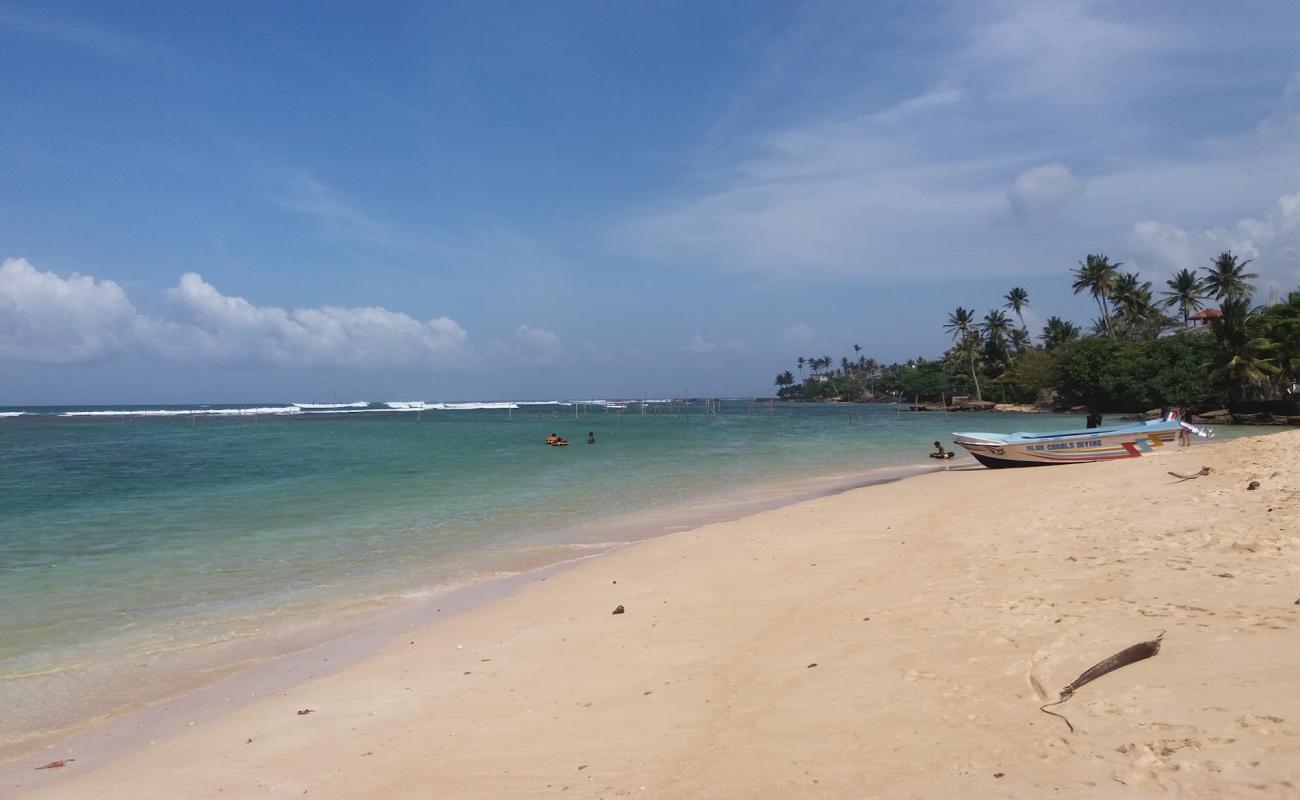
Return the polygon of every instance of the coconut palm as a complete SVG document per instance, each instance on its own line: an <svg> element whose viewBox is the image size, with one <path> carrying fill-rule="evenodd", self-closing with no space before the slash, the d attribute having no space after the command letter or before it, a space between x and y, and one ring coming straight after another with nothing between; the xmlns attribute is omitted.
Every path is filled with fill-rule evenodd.
<svg viewBox="0 0 1300 800"><path fill-rule="evenodd" d="M1149 281L1141 281L1138 273L1121 273L1116 278L1110 294L1111 301L1121 322L1129 328L1147 318L1151 313L1152 285Z"/></svg>
<svg viewBox="0 0 1300 800"><path fill-rule="evenodd" d="M1004 368L1010 365L1012 361L1011 354L1007 346L1007 342L1011 329L1010 320L1004 312L999 309L993 309L988 312L980 326L986 342L985 353L990 362L999 364Z"/></svg>
<svg viewBox="0 0 1300 800"><path fill-rule="evenodd" d="M1258 278L1258 274L1245 272L1245 266L1251 262L1251 258L1241 262L1231 251L1225 251L1213 260L1204 285L1206 291L1217 299L1222 300L1239 297L1248 299L1254 291L1254 286L1246 282L1251 279Z"/></svg>
<svg viewBox="0 0 1300 800"><path fill-rule="evenodd" d="M954 341L966 337L974 326L974 311L960 306L949 314L947 322L943 326L944 330L949 332Z"/></svg>
<svg viewBox="0 0 1300 800"><path fill-rule="evenodd" d="M1078 327L1071 322L1062 319L1056 316L1048 318L1040 337L1045 348L1050 351L1078 337L1079 331Z"/></svg>
<svg viewBox="0 0 1300 800"><path fill-rule="evenodd" d="M1110 323L1110 311L1105 301L1109 298L1117 277L1117 268L1122 266L1122 262L1110 263L1107 256L1090 254L1072 273L1075 279L1072 285L1075 295L1087 291L1094 297L1101 311L1104 331L1113 336Z"/></svg>
<svg viewBox="0 0 1300 800"><path fill-rule="evenodd" d="M1003 307L1012 310L1020 321L1022 329L1026 329L1022 313L1023 309L1029 305L1029 296L1027 291L1020 287L1015 287L1003 297L1007 301Z"/></svg>
<svg viewBox="0 0 1300 800"><path fill-rule="evenodd" d="M1010 320L1000 309L993 309L987 313L981 325L982 332L989 341L1004 343L1009 334L1010 328Z"/></svg>
<svg viewBox="0 0 1300 800"><path fill-rule="evenodd" d="M799 371L800 375L800 382L804 382L804 368L806 361L805 357L801 356L797 360L797 367Z"/></svg>
<svg viewBox="0 0 1300 800"><path fill-rule="evenodd" d="M967 365L975 391L976 399L982 401L982 393L976 369L976 361L980 354L980 345L979 334L977 330L972 329L967 335L960 339L950 352L956 360L963 362Z"/></svg>
<svg viewBox="0 0 1300 800"><path fill-rule="evenodd" d="M1222 316L1210 320L1212 330L1220 345L1221 351L1211 375L1214 379L1227 379L1240 396L1245 396L1249 388L1263 383L1281 371L1272 354L1278 349L1276 343L1260 335L1251 317L1248 300L1240 296L1227 297L1221 306Z"/></svg>
<svg viewBox="0 0 1300 800"><path fill-rule="evenodd" d="M1161 303L1167 307L1178 307L1182 313L1184 328L1188 325L1190 314L1194 311L1201 309L1204 305L1202 300L1205 294L1205 286L1195 270L1183 268L1170 279L1166 283L1168 290L1161 293L1166 297Z"/></svg>
<svg viewBox="0 0 1300 800"><path fill-rule="evenodd" d="M974 311L960 306L948 315L947 321L943 326L957 344L953 352L967 364L978 400L983 400L975 366L975 362L979 349L979 331L975 324Z"/></svg>

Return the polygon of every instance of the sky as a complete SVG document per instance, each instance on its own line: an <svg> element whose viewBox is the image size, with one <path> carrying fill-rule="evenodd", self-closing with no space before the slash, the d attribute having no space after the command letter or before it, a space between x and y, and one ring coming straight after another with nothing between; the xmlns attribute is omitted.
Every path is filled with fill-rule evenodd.
<svg viewBox="0 0 1300 800"><path fill-rule="evenodd" d="M950 343L940 326L953 307L996 308L1013 285L1028 289L1030 328L1055 314L1088 326L1096 307L1071 291L1069 271L1089 253L1103 253L1161 287L1175 269L1204 267L1225 248L1253 260L1259 301L1300 288L1300 4L1292 2L726 2L116 3L0 2L0 404L518 399L764 395L798 356L865 354L885 362L940 355Z"/></svg>

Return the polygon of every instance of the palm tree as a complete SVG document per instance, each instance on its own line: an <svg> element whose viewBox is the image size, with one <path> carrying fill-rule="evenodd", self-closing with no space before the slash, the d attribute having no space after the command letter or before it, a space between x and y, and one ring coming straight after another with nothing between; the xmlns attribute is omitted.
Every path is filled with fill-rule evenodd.
<svg viewBox="0 0 1300 800"><path fill-rule="evenodd" d="M947 321L944 325L944 330L948 331L958 346L953 350L967 362L978 401L983 399L975 368L975 359L978 353L979 332L975 325L974 311L960 306L948 315Z"/></svg>
<svg viewBox="0 0 1300 800"><path fill-rule="evenodd" d="M794 383L794 375L788 370L776 375L775 384L779 387L783 387L791 385Z"/></svg>
<svg viewBox="0 0 1300 800"><path fill-rule="evenodd" d="M1010 329L1010 320L1000 309L994 309L989 311L984 318L981 328L988 340L1001 344L1006 340Z"/></svg>
<svg viewBox="0 0 1300 800"><path fill-rule="evenodd" d="M1255 273L1248 273L1244 271L1247 264L1251 263L1251 259L1239 262L1237 257L1229 251L1225 251L1214 259L1204 284L1205 290L1219 300L1241 297L1248 299L1255 287L1246 281L1260 277Z"/></svg>
<svg viewBox="0 0 1300 800"><path fill-rule="evenodd" d="M949 314L947 321L943 326L944 330L949 332L954 341L966 337L972 329L974 324L974 311L960 306Z"/></svg>
<svg viewBox="0 0 1300 800"><path fill-rule="evenodd" d="M1004 298L1007 302L1003 307L1011 310L1015 313L1021 324L1021 329L1026 329L1022 313L1023 308L1027 307L1029 303L1029 296L1027 291L1020 287L1014 287Z"/></svg>
<svg viewBox="0 0 1300 800"><path fill-rule="evenodd" d="M1110 314L1105 299L1109 298L1117 276L1117 268L1122 266L1122 262L1110 263L1107 256L1090 254L1072 273L1075 279L1072 285L1075 295L1086 290L1094 297L1102 313L1103 326L1106 333L1113 335L1110 323Z"/></svg>
<svg viewBox="0 0 1300 800"><path fill-rule="evenodd" d="M951 352L956 359L966 362L971 376L975 391L976 399L982 401L982 393L975 366L975 362L979 355L980 343L978 331L972 330L969 334L962 338L955 346Z"/></svg>
<svg viewBox="0 0 1300 800"><path fill-rule="evenodd" d="M802 383L804 380L804 368L806 360L804 356L800 356L797 360L797 365L800 375L800 382Z"/></svg>
<svg viewBox="0 0 1300 800"><path fill-rule="evenodd" d="M1248 387L1266 382L1270 376L1277 375L1281 370L1269 355L1278 349L1277 344L1265 337L1259 336L1250 314L1248 300L1240 295L1227 298L1221 305L1222 316L1211 319L1212 330L1221 347L1221 351L1211 377L1215 379L1227 378L1243 397Z"/></svg>
<svg viewBox="0 0 1300 800"><path fill-rule="evenodd" d="M1071 322L1062 319L1056 316L1052 316L1047 321L1040 337L1046 349L1051 351L1071 340L1078 338L1079 334L1079 328Z"/></svg>
<svg viewBox="0 0 1300 800"><path fill-rule="evenodd" d="M1007 341L1010 331L1010 320L1004 312L999 309L993 309L987 313L980 327L985 339L985 354L989 362L999 364L1003 370L1011 365L1012 358L1007 345Z"/></svg>
<svg viewBox="0 0 1300 800"><path fill-rule="evenodd" d="M1188 325L1190 314L1203 307L1202 299L1205 293L1205 288L1203 282L1198 276L1196 271L1183 268L1165 283L1170 290L1161 293L1166 297L1161 303L1167 307L1177 306L1182 312L1184 328Z"/></svg>
<svg viewBox="0 0 1300 800"><path fill-rule="evenodd" d="M1138 273L1123 273L1115 279L1111 292L1111 301L1116 310L1120 329L1127 338L1141 338L1146 335L1155 335L1164 327L1165 320L1152 303L1152 284L1148 281L1141 281Z"/></svg>

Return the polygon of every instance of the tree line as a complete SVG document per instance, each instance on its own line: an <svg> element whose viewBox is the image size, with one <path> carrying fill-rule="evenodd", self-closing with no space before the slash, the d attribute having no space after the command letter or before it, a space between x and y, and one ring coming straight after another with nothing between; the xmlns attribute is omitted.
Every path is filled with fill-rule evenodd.
<svg viewBox="0 0 1300 800"><path fill-rule="evenodd" d="M861 345L853 345L854 357L802 356L797 359L798 379L790 369L775 376L779 398L808 400L937 399L966 396L981 400L1063 406L1084 405L1099 411L1132 410L1178 405L1199 408L1222 405L1231 399L1278 399L1292 396L1300 377L1300 291L1291 293L1285 302L1252 307L1255 273L1246 270L1251 262L1225 250L1204 271L1183 268L1166 280L1162 290L1102 254L1090 254L1071 271L1073 291L1093 298L1099 313L1085 329L1056 315L1049 317L1035 341L1023 317L1031 299L1024 287L1013 288L981 318L974 309L958 306L941 323L953 342L941 358L884 364L862 355Z"/></svg>

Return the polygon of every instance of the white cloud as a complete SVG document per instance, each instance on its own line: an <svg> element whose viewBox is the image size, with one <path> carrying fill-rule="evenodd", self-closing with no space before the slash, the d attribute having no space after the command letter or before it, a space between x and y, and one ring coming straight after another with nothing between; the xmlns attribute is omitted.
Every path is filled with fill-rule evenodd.
<svg viewBox="0 0 1300 800"><path fill-rule="evenodd" d="M993 74L996 78L989 88L1009 95L1045 97L1055 104L1073 105L1108 98L1115 93L1132 91L1135 82L1144 79L1143 71L1133 69L1138 64L1150 66L1151 56L1174 45L1174 38L1167 28L1137 25L1101 16L1082 2L1038 3L1032 2L1012 6L1009 12L978 27L967 50L959 58L970 70Z"/></svg>
<svg viewBox="0 0 1300 800"><path fill-rule="evenodd" d="M815 338L815 333L807 324L800 322L795 325L785 329L781 334L781 338L784 343L788 345L801 345L812 342Z"/></svg>
<svg viewBox="0 0 1300 800"><path fill-rule="evenodd" d="M737 355L748 355L750 351L747 345L739 341L728 341L721 344L706 340L697 334L691 341L682 348L684 351L695 354L709 354L717 352L725 352Z"/></svg>
<svg viewBox="0 0 1300 800"><path fill-rule="evenodd" d="M1261 72L1204 67L1233 57L1224 43L1205 41L1205 23L1142 8L1120 14L1094 3L998 3L951 9L935 25L957 45L893 56L915 67L907 81L924 80L930 89L882 105L880 92L909 85L898 81L847 83L822 106L798 106L803 119L755 114L747 126L728 121L731 142L710 141L707 154L716 160L697 170L695 188L630 216L613 231L614 249L642 260L805 282L834 277L913 280L1053 274L1085 252L1115 251L1135 221L1176 219L1185 227L1239 218L1261 202L1295 186L1300 164L1300 77L1293 81L1275 110L1261 119L1257 105L1211 127L1190 124L1182 110L1222 93L1262 100ZM837 8L823 33L855 37L863 20ZM1209 25L1236 25L1236 18L1227 13ZM745 105L758 109L762 95Z"/></svg>
<svg viewBox="0 0 1300 800"><path fill-rule="evenodd" d="M515 342L523 358L531 364L551 364L561 359L565 354L566 348L558 335L551 331L540 328L533 328L522 324L517 327L515 334Z"/></svg>
<svg viewBox="0 0 1300 800"><path fill-rule="evenodd" d="M440 317L424 321L379 307L290 309L255 305L242 298L224 295L196 273L188 273L167 293L177 314L169 319L143 316L116 283L75 274L67 279L37 269L23 259L7 259L0 268L0 359L53 363L91 361L131 349L180 361L301 368L335 367L367 369L457 366L466 361L470 351L467 333L452 319Z"/></svg>
<svg viewBox="0 0 1300 800"><path fill-rule="evenodd" d="M696 334L690 342L682 348L687 352L698 354L706 354L714 352L718 347L714 342L705 340L700 336Z"/></svg>
<svg viewBox="0 0 1300 800"><path fill-rule="evenodd" d="M441 317L422 322L407 315L377 307L346 308L329 306L310 309L288 309L256 306L242 298L223 295L195 273L187 273L168 294L183 316L182 324L173 323L165 328L168 334L180 333L179 341L155 343L162 351L175 355L194 349L213 362L254 363L286 367L342 367L355 368L447 366L457 363L466 353L468 334L453 320Z"/></svg>
<svg viewBox="0 0 1300 800"><path fill-rule="evenodd" d="M65 279L51 272L41 271L22 258L7 258L0 265L0 360L58 363L88 362L104 358L118 351L133 339L139 319L138 313L118 284L75 273Z"/></svg>
<svg viewBox="0 0 1300 800"><path fill-rule="evenodd" d="M1128 244L1139 258L1145 259L1144 263L1151 262L1163 269L1174 270L1192 266L1192 241L1187 231L1175 225L1154 221L1144 221L1134 224L1127 237Z"/></svg>
<svg viewBox="0 0 1300 800"><path fill-rule="evenodd" d="M276 204L289 211L316 221L323 232L334 238L349 239L382 246L409 249L427 249L431 244L400 230L391 224L376 218L342 198L335 190L308 174L299 174L288 182L283 193L273 199Z"/></svg>
<svg viewBox="0 0 1300 800"><path fill-rule="evenodd" d="M1018 176L1007 191L1007 209L1011 217L1023 226L1033 228L1052 222L1064 206L1083 192L1085 184L1076 178L1068 167L1059 163L1050 163L1029 169Z"/></svg>
<svg viewBox="0 0 1300 800"><path fill-rule="evenodd" d="M506 340L495 339L488 343L489 352L495 361L525 366L543 366L555 364L563 360L567 354L567 350L561 338L555 333L546 329L520 324L516 328L512 337Z"/></svg>
<svg viewBox="0 0 1300 800"><path fill-rule="evenodd" d="M610 364L616 362L616 356L611 350L597 343L590 341L583 341L580 346L580 350L585 357L596 364Z"/></svg>
<svg viewBox="0 0 1300 800"><path fill-rule="evenodd" d="M1234 224L1211 227L1192 232L1168 223L1149 221L1137 223L1129 232L1128 243L1139 256L1148 258L1152 264L1166 270L1186 268L1204 270L1212 258L1227 249L1242 257L1252 259L1251 270L1259 273L1263 282L1260 287L1289 289L1300 283L1300 191L1279 196L1267 215L1262 218L1243 217Z"/></svg>

